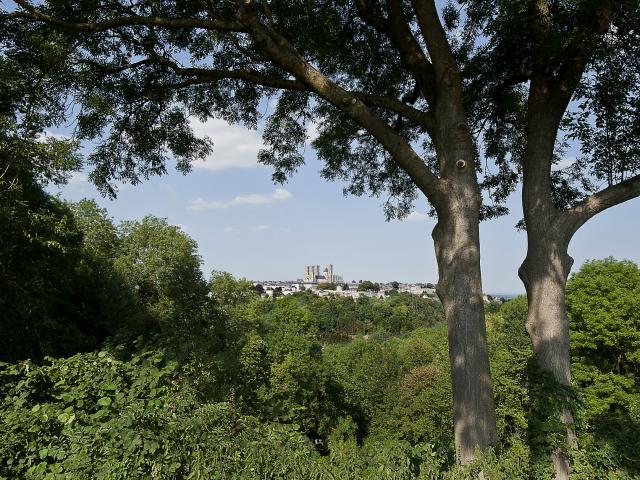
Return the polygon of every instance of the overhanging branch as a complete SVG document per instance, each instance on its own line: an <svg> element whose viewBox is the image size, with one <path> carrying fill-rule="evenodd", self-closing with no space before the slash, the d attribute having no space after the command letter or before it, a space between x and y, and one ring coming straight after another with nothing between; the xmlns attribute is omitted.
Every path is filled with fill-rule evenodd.
<svg viewBox="0 0 640 480"><path fill-rule="evenodd" d="M586 3L585 10L578 14L576 24L573 30L573 37L564 50L558 72L553 81L555 88L556 95L561 97L562 101L568 102L575 88L578 84L593 53L597 44L607 32L616 13L620 7L620 2L613 0L600 0L594 5L590 2Z"/></svg>
<svg viewBox="0 0 640 480"><path fill-rule="evenodd" d="M127 65L115 65L109 73L109 66L105 65L107 74L118 74L126 70L152 65L170 69L171 73L179 78L166 78L167 83L157 85L158 89L179 88L227 79L233 79L277 89L312 92L337 107L365 129L384 146L394 159L412 178L419 189L437 206L444 194L443 183L433 173L405 139L399 134L370 107L388 110L402 116L426 129L430 128L430 114L419 110L397 99L360 92L352 92L341 87L307 62L283 36L259 22L255 13L256 3L250 0L240 0L238 21L200 18L177 18L128 15L99 22L63 20L52 16L35 7L27 0L15 0L28 18L59 28L91 34L134 26L140 26L176 29L202 29L220 31L249 33L258 48L278 67L293 78L277 78L253 69L224 70L195 67L183 67L172 59L152 51L146 51L150 58L137 61ZM427 59L420 49L422 74L428 76L433 74Z"/></svg>
<svg viewBox="0 0 640 480"><path fill-rule="evenodd" d="M439 78L445 74L449 69L454 68L457 70L457 65L443 27L439 18L434 0L412 0L412 4L415 10L421 32L425 42L438 77Z"/></svg>
<svg viewBox="0 0 640 480"><path fill-rule="evenodd" d="M369 106L380 107L396 113L401 116L424 128L428 132L433 132L433 119L431 114L415 108L402 102L396 100L389 97L375 95L354 91L348 91L354 96Z"/></svg>
<svg viewBox="0 0 640 480"><path fill-rule="evenodd" d="M226 70L188 67L182 67L174 61L165 57L158 56L153 58L147 58L127 64L111 67L92 61L83 62L97 68L104 75L116 74L143 66L157 65L169 68L177 75L183 77L192 77L180 82L158 84L158 88L165 90L183 88L194 85L200 85L214 82L225 79L233 79L242 80L252 84L283 90L312 92L312 89L301 81L267 76L258 71L249 69ZM369 106L386 109L403 117L428 131L432 128L432 119L429 113L415 108L394 98L357 91L348 92Z"/></svg>

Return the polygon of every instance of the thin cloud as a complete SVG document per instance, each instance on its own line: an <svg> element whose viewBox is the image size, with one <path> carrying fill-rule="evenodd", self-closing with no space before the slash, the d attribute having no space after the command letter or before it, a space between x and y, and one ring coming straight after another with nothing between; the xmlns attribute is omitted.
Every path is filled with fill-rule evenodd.
<svg viewBox="0 0 640 480"><path fill-rule="evenodd" d="M214 201L207 201L200 197L199 197L194 200L190 201L187 209L195 211L199 211L219 209L225 209L229 205L222 202Z"/></svg>
<svg viewBox="0 0 640 480"><path fill-rule="evenodd" d="M282 188L278 188L272 194L252 194L238 195L228 202L212 201L208 201L200 197L189 202L187 209L196 211L213 210L226 209L235 206L249 205L253 206L258 205L266 205L291 199L293 196L290 192Z"/></svg>
<svg viewBox="0 0 640 480"><path fill-rule="evenodd" d="M238 233L240 230L234 227L226 227L222 230L226 233Z"/></svg>
<svg viewBox="0 0 640 480"><path fill-rule="evenodd" d="M577 160L578 159L574 156L570 156L562 159L555 165L551 166L553 171L561 170L565 169L573 165Z"/></svg>
<svg viewBox="0 0 640 480"><path fill-rule="evenodd" d="M287 189L278 188L271 194L252 194L236 196L231 202L234 205L259 205L270 204L279 201L290 200L293 196Z"/></svg>
<svg viewBox="0 0 640 480"><path fill-rule="evenodd" d="M213 141L212 154L204 160L195 161L192 167L213 171L219 171L237 168L244 169L254 168L258 165L257 160L258 151L264 147L260 136L257 132L240 125L230 125L222 119L211 119L204 123L194 118L190 123L195 135L201 138L208 137Z"/></svg>
<svg viewBox="0 0 640 480"><path fill-rule="evenodd" d="M61 184L57 185L52 185L49 187L58 191L58 192L67 191L72 191L76 193L87 193L91 185L87 174L77 171L69 175L65 182Z"/></svg>
<svg viewBox="0 0 640 480"><path fill-rule="evenodd" d="M319 127L318 123L313 122L308 125L306 134L307 134L306 144L310 145L314 141L318 138L320 133L319 131Z"/></svg>
<svg viewBox="0 0 640 480"><path fill-rule="evenodd" d="M36 137L36 140L40 142L45 142L47 139L52 138L58 140L71 140L71 136L66 134L53 132L49 130L46 130L41 134Z"/></svg>
<svg viewBox="0 0 640 480"><path fill-rule="evenodd" d="M254 227L253 226L253 231L259 232L262 231L266 231L270 229L271 227L268 225L258 225Z"/></svg>

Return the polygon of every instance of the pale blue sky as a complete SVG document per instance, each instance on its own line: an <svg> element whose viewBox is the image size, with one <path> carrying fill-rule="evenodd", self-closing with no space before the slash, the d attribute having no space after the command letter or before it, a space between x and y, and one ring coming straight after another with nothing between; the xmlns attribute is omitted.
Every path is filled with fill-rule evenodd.
<svg viewBox="0 0 640 480"><path fill-rule="evenodd" d="M168 175L154 178L134 187L125 185L114 202L103 198L81 173L59 191L62 197L71 200L93 198L108 210L115 220L137 219L149 214L167 218L170 223L178 225L197 241L204 262L203 269L207 277L212 269L229 271L236 276L259 280L301 278L304 265L333 263L335 271L347 280L433 282L437 281L437 269L430 234L435 222L424 215L427 209L422 197L415 202L415 213L408 220L385 222L380 198L343 197L341 183L323 181L318 174L321 165L309 147L306 151L307 164L285 185L273 185L270 168L256 164L255 155L261 144L259 134L237 126L230 127L219 120L205 125L197 125L196 132L210 136L215 144L213 157L184 176L171 168ZM483 281L485 291L491 293L518 293L524 290L517 276L517 269L525 254L525 235L513 229L521 214L518 192L509 199L510 215L484 223L481 227ZM569 252L576 259L574 271L587 259L610 256L640 261L640 226L637 222L640 200L636 199L601 214L583 227L574 238Z"/></svg>

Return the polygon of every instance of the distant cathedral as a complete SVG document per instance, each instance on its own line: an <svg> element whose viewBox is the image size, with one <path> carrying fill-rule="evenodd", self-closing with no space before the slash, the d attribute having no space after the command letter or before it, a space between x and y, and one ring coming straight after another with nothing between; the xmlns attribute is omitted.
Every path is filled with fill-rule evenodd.
<svg viewBox="0 0 640 480"><path fill-rule="evenodd" d="M304 282L309 283L343 283L343 279L342 276L333 273L333 265L329 264L327 268L326 267L321 275L320 270L320 265L304 266Z"/></svg>

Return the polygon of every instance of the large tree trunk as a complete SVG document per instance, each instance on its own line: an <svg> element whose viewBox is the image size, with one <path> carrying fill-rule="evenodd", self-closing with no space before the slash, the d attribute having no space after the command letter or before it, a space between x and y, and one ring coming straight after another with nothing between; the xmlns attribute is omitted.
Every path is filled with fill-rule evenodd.
<svg viewBox="0 0 640 480"><path fill-rule="evenodd" d="M540 367L552 373L557 382L563 385L569 385L571 380L569 354L569 335L565 301L565 289L568 276L573 260L567 253L565 246L555 243L530 245L527 256L519 270L519 274L525 286L528 297L528 315L526 327L532 341L534 353Z"/></svg>
<svg viewBox="0 0 640 480"><path fill-rule="evenodd" d="M456 456L459 462L464 464L474 460L477 449L482 451L496 442L496 418L487 346L482 287L481 283L477 192L470 186L465 188L458 185L452 189L459 189L445 214L440 213L438 221L433 233L439 270L438 295L443 303L448 326L448 339L452 378Z"/></svg>
<svg viewBox="0 0 640 480"><path fill-rule="evenodd" d="M569 329L565 303L565 289L567 280L573 261L567 252L568 241L553 238L553 228L544 239L530 239L527 256L518 272L526 288L528 299L528 314L526 327L531 339L536 360L540 368L551 373L558 384L568 387L571 383ZM561 447L553 452L551 460L554 466L556 480L569 480L570 466L568 455ZM572 424L573 418L568 404L564 404L558 413L567 430L567 442L571 447L576 447L576 440Z"/></svg>
<svg viewBox="0 0 640 480"><path fill-rule="evenodd" d="M540 368L551 373L559 385L570 386L569 330L565 304L565 286L573 262L567 252L568 244L575 229L565 223L562 214L553 204L550 178L553 155L557 133L568 100L566 96L552 97L549 93L549 77L541 73L532 80L528 99L527 148L523 166L523 185L522 200L528 240L527 255L518 272L527 290L529 311L526 327L532 342L533 350ZM557 480L568 479L570 464L564 449L558 449L551 455ZM566 405L558 415L567 426L567 441L574 444L575 438L571 426L572 416Z"/></svg>

